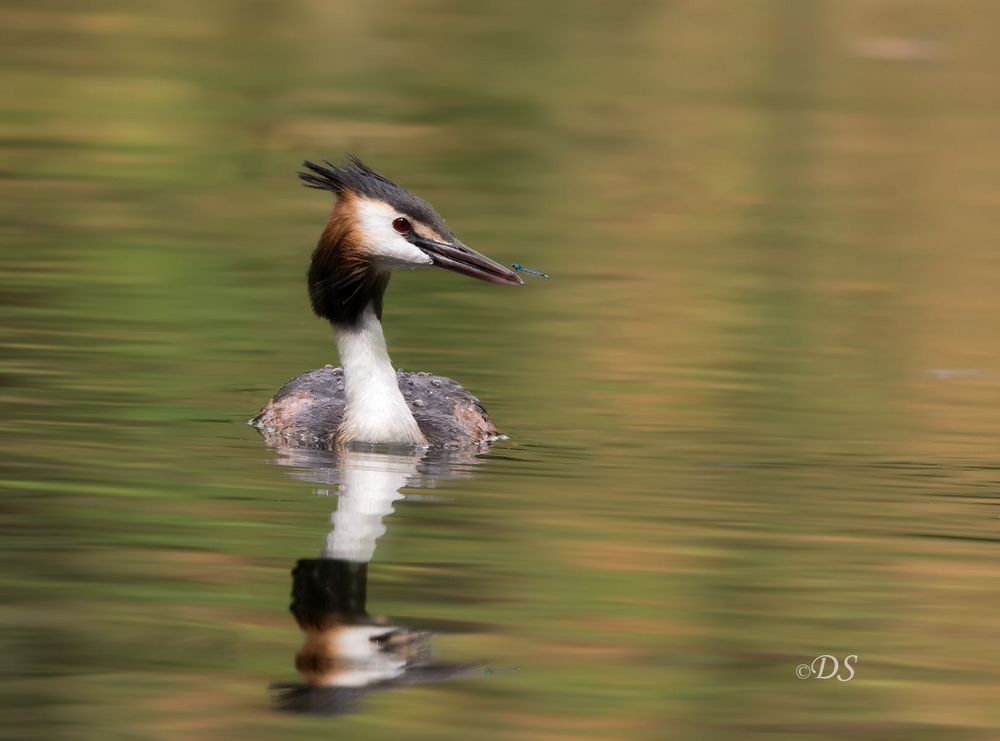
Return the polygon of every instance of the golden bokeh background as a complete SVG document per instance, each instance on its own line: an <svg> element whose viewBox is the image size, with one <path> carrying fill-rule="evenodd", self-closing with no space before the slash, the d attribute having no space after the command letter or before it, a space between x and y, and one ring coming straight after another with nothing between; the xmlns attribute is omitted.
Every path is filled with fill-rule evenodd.
<svg viewBox="0 0 1000 741"><path fill-rule="evenodd" d="M0 0L3 330L5 495L10 530L4 540L3 685L11 738L292 739L334 734L341 738L513 739L726 738L988 739L997 737L998 491L1000 484L1000 85L999 5L989 0L699 0L470 3L453 0L336 1ZM372 609L415 625L465 627L436 638L442 656L487 659L497 671L479 679L371 695L357 715L314 719L280 714L268 707L267 684L291 678L299 635L287 611L288 569L318 552L334 501L289 474L242 424L287 377L336 359L328 330L308 313L303 272L328 208L327 196L298 187L299 162L350 152L432 201L463 241L501 261L524 263L553 275L516 292L431 272L396 276L387 296L386 331L396 365L453 376L479 395L511 439L464 480L440 483L441 501L398 503L370 567ZM861 657L851 683L796 680L794 666L823 653Z"/></svg>

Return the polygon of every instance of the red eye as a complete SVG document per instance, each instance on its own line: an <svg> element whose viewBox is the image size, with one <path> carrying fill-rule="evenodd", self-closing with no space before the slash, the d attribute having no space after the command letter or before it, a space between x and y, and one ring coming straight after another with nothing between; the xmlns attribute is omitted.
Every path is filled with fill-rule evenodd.
<svg viewBox="0 0 1000 741"><path fill-rule="evenodd" d="M393 228L397 233L405 235L412 231L412 227L410 223L407 219L398 216L392 223Z"/></svg>

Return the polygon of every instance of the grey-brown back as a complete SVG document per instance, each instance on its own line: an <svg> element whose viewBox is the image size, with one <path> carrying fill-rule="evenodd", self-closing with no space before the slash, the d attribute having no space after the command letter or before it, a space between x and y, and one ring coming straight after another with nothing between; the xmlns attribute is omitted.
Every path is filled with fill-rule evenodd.
<svg viewBox="0 0 1000 741"><path fill-rule="evenodd" d="M335 445L336 432L343 419L346 402L343 369L327 366L301 374L288 381L249 423L260 431L266 443L274 447L332 449ZM498 436L496 427L478 399L452 379L423 372L397 371L397 383L421 430L432 446L450 448L465 448L489 442Z"/></svg>

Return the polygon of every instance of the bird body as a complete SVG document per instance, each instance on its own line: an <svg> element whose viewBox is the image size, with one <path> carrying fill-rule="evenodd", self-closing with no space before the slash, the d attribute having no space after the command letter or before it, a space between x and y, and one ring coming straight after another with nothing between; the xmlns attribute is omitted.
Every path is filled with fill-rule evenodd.
<svg viewBox="0 0 1000 741"><path fill-rule="evenodd" d="M402 268L441 267L494 283L520 286L522 282L514 272L462 244L430 205L370 169L355 157L344 165L304 163L309 172L299 174L308 186L334 192L339 197L314 252L308 274L309 295L315 313L331 322L342 367L314 370L290 380L249 423L260 430L268 444L284 447L331 448L352 442L423 446L467 447L496 439L497 429L477 399L451 379L427 374L397 373L390 362L381 325L383 299L391 271Z"/></svg>
<svg viewBox="0 0 1000 741"><path fill-rule="evenodd" d="M300 375L287 382L250 423L260 431L269 446L284 448L331 449L337 447L338 433L348 435L344 423L347 400L344 368L326 366ZM427 443L446 448L464 448L494 441L500 436L494 423L477 398L452 379L428 373L395 371L395 382L411 416ZM377 442L392 444L390 440L383 439ZM421 445L426 443L402 443Z"/></svg>

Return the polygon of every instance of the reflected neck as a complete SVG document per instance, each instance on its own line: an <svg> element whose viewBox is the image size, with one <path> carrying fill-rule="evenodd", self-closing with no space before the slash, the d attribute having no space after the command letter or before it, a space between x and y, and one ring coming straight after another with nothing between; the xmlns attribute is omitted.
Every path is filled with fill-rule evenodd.
<svg viewBox="0 0 1000 741"><path fill-rule="evenodd" d="M396 374L387 351L381 324L373 304L369 303L354 322L347 324L333 323L336 343L344 371L346 403L344 417L337 432L337 442L344 443L354 441L360 442L426 445L427 441L421 432L398 386Z"/></svg>
<svg viewBox="0 0 1000 741"><path fill-rule="evenodd" d="M364 563L372 559L377 540L386 530L383 519L393 512L394 503L405 498L400 491L415 474L420 457L390 456L349 451L344 453L341 462L337 508L331 517L332 531L328 536L322 553L322 557Z"/></svg>

